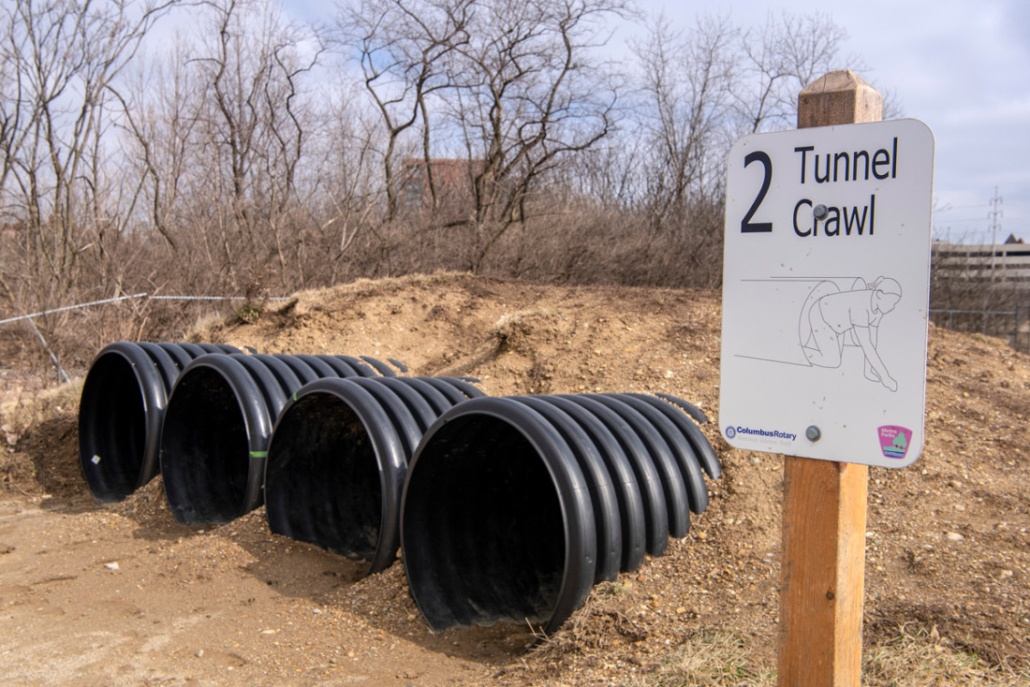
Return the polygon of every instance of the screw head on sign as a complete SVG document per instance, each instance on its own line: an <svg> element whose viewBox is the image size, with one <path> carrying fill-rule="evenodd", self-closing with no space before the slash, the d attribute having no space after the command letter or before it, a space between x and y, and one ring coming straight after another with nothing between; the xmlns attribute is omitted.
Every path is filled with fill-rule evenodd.
<svg viewBox="0 0 1030 687"><path fill-rule="evenodd" d="M806 437L813 442L818 441L821 437L821 432L818 427L813 425L808 427L805 432Z"/></svg>
<svg viewBox="0 0 1030 687"><path fill-rule="evenodd" d="M819 204L814 207L813 212L814 216L816 220L823 220L828 214L828 210L826 206L822 204Z"/></svg>

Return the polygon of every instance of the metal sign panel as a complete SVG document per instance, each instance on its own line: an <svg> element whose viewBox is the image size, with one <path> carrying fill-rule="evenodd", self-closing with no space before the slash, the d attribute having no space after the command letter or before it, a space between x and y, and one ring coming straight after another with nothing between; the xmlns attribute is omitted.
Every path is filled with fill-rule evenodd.
<svg viewBox="0 0 1030 687"><path fill-rule="evenodd" d="M733 146L728 161L724 264L720 423L725 439L736 448L887 467L905 467L916 460L923 448L934 141L929 127L913 119L748 135Z"/></svg>

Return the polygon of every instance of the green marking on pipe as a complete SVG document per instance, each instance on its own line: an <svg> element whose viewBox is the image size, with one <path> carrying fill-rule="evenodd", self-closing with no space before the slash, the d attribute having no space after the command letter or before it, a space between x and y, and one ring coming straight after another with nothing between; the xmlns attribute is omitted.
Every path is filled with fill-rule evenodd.
<svg viewBox="0 0 1030 687"><path fill-rule="evenodd" d="M250 451L250 458L267 458L267 451Z"/></svg>

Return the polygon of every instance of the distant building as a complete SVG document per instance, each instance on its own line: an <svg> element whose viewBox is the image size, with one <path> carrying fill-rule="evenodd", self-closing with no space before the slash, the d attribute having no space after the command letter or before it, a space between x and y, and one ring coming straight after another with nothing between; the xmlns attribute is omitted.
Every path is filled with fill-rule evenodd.
<svg viewBox="0 0 1030 687"><path fill-rule="evenodd" d="M453 212L467 211L473 207L474 195L474 179L484 169L484 162L480 160L454 159L432 159L428 168L424 158L410 158L403 161L401 176L400 206L406 211L417 211L433 207L433 199L427 169L431 171L439 202L439 206Z"/></svg>
<svg viewBox="0 0 1030 687"><path fill-rule="evenodd" d="M955 244L947 242L934 242L933 246L934 266L937 276L974 282L990 283L1030 289L1030 244L1026 244L1012 234L1004 244Z"/></svg>

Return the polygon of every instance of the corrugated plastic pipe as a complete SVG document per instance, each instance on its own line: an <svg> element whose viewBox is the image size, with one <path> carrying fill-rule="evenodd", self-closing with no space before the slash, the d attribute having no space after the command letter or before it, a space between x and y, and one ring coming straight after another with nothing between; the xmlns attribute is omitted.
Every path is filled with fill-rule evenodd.
<svg viewBox="0 0 1030 687"><path fill-rule="evenodd" d="M271 531L320 546L351 558L369 560L369 574L383 570L395 560L399 542L400 497L408 462L422 435L439 415L459 403L484 394L463 379L399 377L374 379L322 379L303 386L286 405L277 422L268 449L265 488L266 512Z"/></svg>
<svg viewBox="0 0 1030 687"><path fill-rule="evenodd" d="M374 359L321 355L233 355L205 355L193 361L183 370L170 395L161 434L160 464L166 498L175 520L185 524L210 524L227 522L252 510L262 504L266 456L274 422L292 395L308 382L323 378L346 377L378 377L379 373L395 374L388 366Z"/></svg>
<svg viewBox="0 0 1030 687"><path fill-rule="evenodd" d="M703 473L715 480L722 472L714 450L694 422L704 415L684 400L636 394L474 398L449 410L425 433L410 464L402 498L401 537L404 564L411 592L424 618L434 631L460 626L531 622L553 632L585 600L595 582L614 579L619 572L637 569L646 553L661 555L670 536L685 537L690 525L689 512L703 513L709 501Z"/></svg>
<svg viewBox="0 0 1030 687"><path fill-rule="evenodd" d="M144 343L116 342L105 346L95 358L86 376L80 401L78 428L80 461L84 477L93 496L100 502L119 502L152 479L159 471L158 453L161 427L169 393L182 370L195 358L210 353L239 353L238 349L225 345L178 343Z"/></svg>

